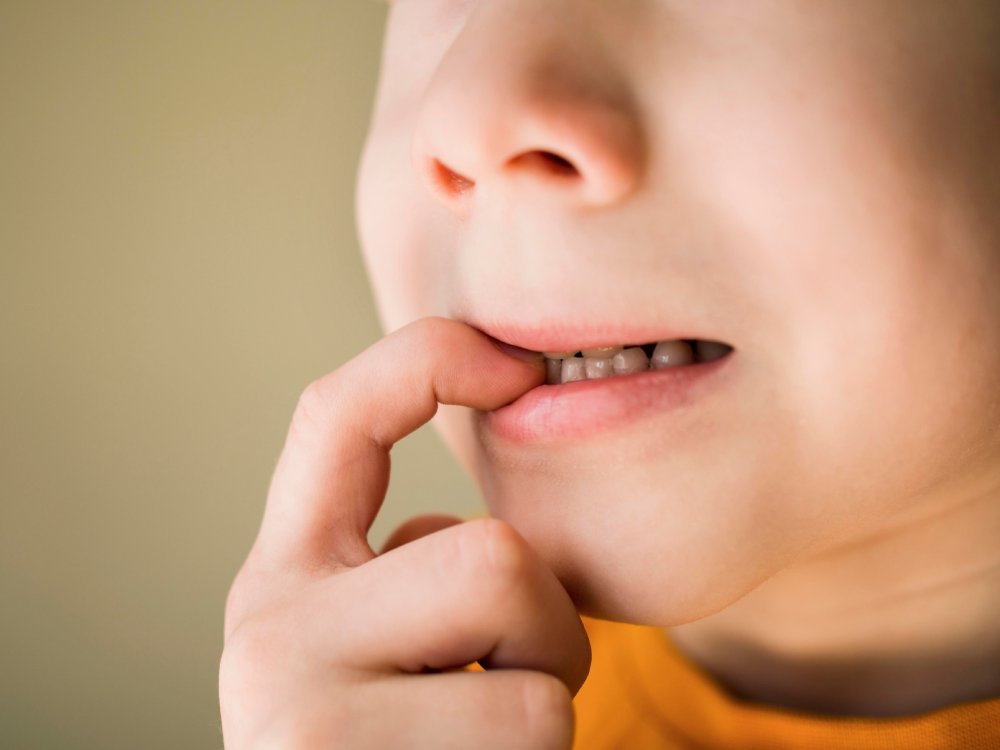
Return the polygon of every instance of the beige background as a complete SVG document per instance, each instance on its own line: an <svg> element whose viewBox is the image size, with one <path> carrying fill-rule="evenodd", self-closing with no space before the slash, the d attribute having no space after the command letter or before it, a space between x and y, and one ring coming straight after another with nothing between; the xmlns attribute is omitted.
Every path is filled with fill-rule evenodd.
<svg viewBox="0 0 1000 750"><path fill-rule="evenodd" d="M360 260L353 218L354 176L374 94L385 7L372 0L204 0L64 2L0 0L0 479L0 748L190 749L221 747L216 687L223 604L228 585L257 531L268 480L298 394L309 381L340 365L380 335ZM396 523L420 511L479 512L475 489L427 426L395 448L390 494L369 538L378 546Z"/></svg>

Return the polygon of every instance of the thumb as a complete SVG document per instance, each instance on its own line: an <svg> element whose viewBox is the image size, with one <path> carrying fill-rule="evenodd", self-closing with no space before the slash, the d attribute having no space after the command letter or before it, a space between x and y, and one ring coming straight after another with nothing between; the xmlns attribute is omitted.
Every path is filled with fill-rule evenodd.
<svg viewBox="0 0 1000 750"><path fill-rule="evenodd" d="M425 514L408 519L396 528L389 536L383 544L379 552L380 555L402 545L442 529L465 522L463 518L444 514Z"/></svg>

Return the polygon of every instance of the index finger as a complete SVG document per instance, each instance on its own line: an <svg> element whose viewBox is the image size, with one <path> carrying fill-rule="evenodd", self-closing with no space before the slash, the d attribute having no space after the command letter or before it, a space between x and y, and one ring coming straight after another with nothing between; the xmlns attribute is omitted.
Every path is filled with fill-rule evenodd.
<svg viewBox="0 0 1000 750"><path fill-rule="evenodd" d="M382 338L347 363L310 384L301 394L269 487L264 516L253 553L264 557L270 566L299 566L311 569L333 565L357 566L376 556L367 542L367 533L383 501L389 480L390 450L393 444L434 417L439 403L464 405L483 410L499 408L544 380L543 360L523 361L502 352L489 336L463 323L442 317L427 317L411 323Z"/></svg>

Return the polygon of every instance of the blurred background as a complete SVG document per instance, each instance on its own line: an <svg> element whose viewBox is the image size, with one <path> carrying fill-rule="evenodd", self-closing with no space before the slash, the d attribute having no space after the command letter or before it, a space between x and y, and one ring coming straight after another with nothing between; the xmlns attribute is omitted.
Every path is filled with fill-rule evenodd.
<svg viewBox="0 0 1000 750"><path fill-rule="evenodd" d="M216 683L225 595L258 529L268 482L299 393L309 382L353 357L381 335L360 258L353 217L354 179L375 90L386 7L374 0L173 0L169 2L0 0L0 479L0 748L221 749ZM479 513L477 491L428 426L395 447L389 495L368 539L376 548L405 517L424 512Z"/></svg>

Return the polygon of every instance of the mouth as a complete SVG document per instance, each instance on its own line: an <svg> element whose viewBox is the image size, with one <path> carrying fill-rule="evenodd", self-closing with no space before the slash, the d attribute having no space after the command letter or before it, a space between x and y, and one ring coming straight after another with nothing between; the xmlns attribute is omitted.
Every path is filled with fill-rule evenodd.
<svg viewBox="0 0 1000 750"><path fill-rule="evenodd" d="M548 438L571 438L579 440L671 411L677 418L670 423L680 436L684 429L678 414L701 402L728 379L721 375L731 371L736 348L731 344L709 336L662 334L652 331L589 331L546 328L532 331L511 328L483 330L490 338L541 354L545 359L547 380L504 407L480 414L485 429L512 442L525 443ZM613 341L626 342L644 341L648 343L604 343Z"/></svg>
<svg viewBox="0 0 1000 750"><path fill-rule="evenodd" d="M713 361L728 355L734 349L731 345L719 341L696 339L668 339L644 344L597 347L584 349L574 352L543 352L546 365L546 384L556 385L583 380L596 380L654 370L666 369Z"/></svg>

